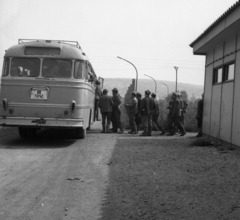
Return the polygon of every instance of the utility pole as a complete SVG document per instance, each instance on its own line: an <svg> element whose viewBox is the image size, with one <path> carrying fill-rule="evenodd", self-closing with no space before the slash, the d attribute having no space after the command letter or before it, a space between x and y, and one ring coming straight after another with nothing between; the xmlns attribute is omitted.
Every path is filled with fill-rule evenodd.
<svg viewBox="0 0 240 220"><path fill-rule="evenodd" d="M174 66L174 68L176 71L176 85L175 92L177 92L177 82L178 74L177 76L178 67Z"/></svg>

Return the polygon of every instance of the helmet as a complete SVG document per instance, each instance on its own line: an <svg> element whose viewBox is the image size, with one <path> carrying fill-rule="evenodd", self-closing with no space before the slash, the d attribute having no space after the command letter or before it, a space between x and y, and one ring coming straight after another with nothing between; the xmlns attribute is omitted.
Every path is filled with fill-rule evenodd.
<svg viewBox="0 0 240 220"><path fill-rule="evenodd" d="M149 96L151 93L148 89L147 91L146 89L145 94Z"/></svg>
<svg viewBox="0 0 240 220"><path fill-rule="evenodd" d="M108 91L109 90L105 89L103 91L104 94L108 93Z"/></svg>
<svg viewBox="0 0 240 220"><path fill-rule="evenodd" d="M132 95L136 96L138 94L134 91L132 91L131 94Z"/></svg>
<svg viewBox="0 0 240 220"><path fill-rule="evenodd" d="M143 95L139 92L137 92L137 96L140 97Z"/></svg>
<svg viewBox="0 0 240 220"><path fill-rule="evenodd" d="M157 94L153 93L152 92L151 97L155 98L157 96L155 95Z"/></svg>

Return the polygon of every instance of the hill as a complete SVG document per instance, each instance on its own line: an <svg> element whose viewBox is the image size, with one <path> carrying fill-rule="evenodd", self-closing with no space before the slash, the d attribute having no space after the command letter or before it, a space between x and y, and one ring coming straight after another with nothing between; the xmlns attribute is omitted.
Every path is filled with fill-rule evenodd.
<svg viewBox="0 0 240 220"><path fill-rule="evenodd" d="M103 87L109 90L110 92L114 87L118 88L119 92L122 97L125 96L126 93L128 89L132 82L132 79L128 78L105 78ZM189 98L193 96L197 97L195 98L200 98L203 92L204 86L202 85L197 85L182 83L178 83L178 89L179 91L184 90L187 92ZM167 81L162 81L156 80L157 84L157 94L160 98L165 97L166 97L168 91L167 87L169 88L169 93L174 92L175 90L175 82ZM148 89L152 92L155 92L155 84L153 80L147 79L139 79L138 82L138 92L140 92L144 95L144 91ZM167 86L164 85L165 83Z"/></svg>

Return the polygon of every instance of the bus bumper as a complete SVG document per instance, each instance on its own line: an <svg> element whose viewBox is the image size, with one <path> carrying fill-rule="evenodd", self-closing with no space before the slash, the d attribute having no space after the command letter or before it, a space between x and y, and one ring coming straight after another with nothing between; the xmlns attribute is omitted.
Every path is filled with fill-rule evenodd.
<svg viewBox="0 0 240 220"><path fill-rule="evenodd" d="M83 119L72 119L52 118L43 118L25 117L0 117L0 126L7 127L52 127L59 128L61 127L65 128L78 127L83 127L84 122Z"/></svg>

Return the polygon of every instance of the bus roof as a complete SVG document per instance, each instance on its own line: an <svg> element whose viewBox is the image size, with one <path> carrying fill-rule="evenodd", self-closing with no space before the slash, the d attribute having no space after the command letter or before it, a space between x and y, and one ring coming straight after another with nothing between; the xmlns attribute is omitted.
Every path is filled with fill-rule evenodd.
<svg viewBox="0 0 240 220"><path fill-rule="evenodd" d="M19 39L18 44L11 47L6 51L5 56L6 57L44 57L59 58L78 59L85 60L89 60L85 54L82 50L78 42L76 41L53 40L39 40L23 39ZM26 54L26 48L43 48L47 50L48 49L57 49L60 51L59 54L53 53L54 54L49 53L45 54L39 54L39 52L35 54L34 53L34 52L30 54Z"/></svg>

